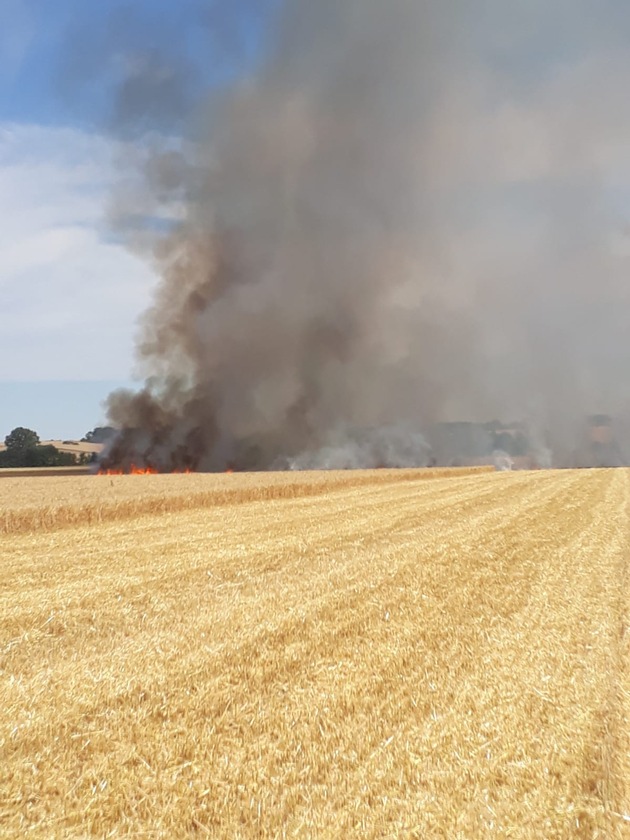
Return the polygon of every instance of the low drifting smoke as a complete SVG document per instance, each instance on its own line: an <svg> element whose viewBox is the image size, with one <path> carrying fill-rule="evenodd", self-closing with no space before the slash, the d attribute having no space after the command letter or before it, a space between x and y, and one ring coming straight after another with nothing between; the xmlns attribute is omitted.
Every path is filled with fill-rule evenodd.
<svg viewBox="0 0 630 840"><path fill-rule="evenodd" d="M319 443L317 448L301 452L297 457L280 459L271 466L276 469L310 470L317 469L358 469L366 467L379 467L402 468L410 466L428 466L432 461L432 455L426 439L412 427L403 425L383 426L373 429L339 429L329 432Z"/></svg>
<svg viewBox="0 0 630 840"><path fill-rule="evenodd" d="M137 393L115 392L108 400L109 421L122 430L105 457L112 464L145 463L160 469L291 468L425 465L432 459L426 439L435 423L517 418L527 424L542 465L570 463L587 415L599 412L630 418L630 293L625 222L630 204L630 112L625 97L630 74L630 12L620 3L565 2L401 0L293 0L276 10L253 66L189 106L188 136L168 132L168 114L182 112L172 83L165 105L164 125L133 153L136 175L118 192L115 217L118 231L152 263L159 278L152 306L142 320L137 363L146 383ZM159 84L138 83L133 90L151 93L151 112L159 111ZM150 63L141 72L156 75L159 69Z"/></svg>

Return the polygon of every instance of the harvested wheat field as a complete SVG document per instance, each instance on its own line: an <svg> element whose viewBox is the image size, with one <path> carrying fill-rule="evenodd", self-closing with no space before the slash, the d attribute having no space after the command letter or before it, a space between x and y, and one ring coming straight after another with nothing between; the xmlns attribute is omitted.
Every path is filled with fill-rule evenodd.
<svg viewBox="0 0 630 840"><path fill-rule="evenodd" d="M0 493L0 836L41 838L473 838L622 838L630 832L628 561L630 549L630 471L603 470L571 472L436 474L379 472L314 475L102 477L4 480Z"/></svg>

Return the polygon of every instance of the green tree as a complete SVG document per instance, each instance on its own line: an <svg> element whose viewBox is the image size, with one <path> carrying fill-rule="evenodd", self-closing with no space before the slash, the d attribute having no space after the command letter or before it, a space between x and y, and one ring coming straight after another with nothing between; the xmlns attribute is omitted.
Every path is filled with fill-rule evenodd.
<svg viewBox="0 0 630 840"><path fill-rule="evenodd" d="M60 451L54 446L50 444L43 446L38 446L28 452L26 458L26 462L22 466L35 467L70 466L77 464L76 456L72 453L65 453Z"/></svg>
<svg viewBox="0 0 630 840"><path fill-rule="evenodd" d="M104 443L112 437L116 432L115 428L108 426L98 427L88 432L82 440L83 442L94 443Z"/></svg>
<svg viewBox="0 0 630 840"><path fill-rule="evenodd" d="M15 427L6 437L4 442L8 452L17 453L22 453L38 446L40 439L36 432L23 427Z"/></svg>
<svg viewBox="0 0 630 840"><path fill-rule="evenodd" d="M21 453L13 451L3 450L5 451L0 451L0 468L11 468L20 466ZM33 450L27 450L28 452Z"/></svg>
<svg viewBox="0 0 630 840"><path fill-rule="evenodd" d="M39 445L39 436L31 430L19 426L11 432L5 439L6 450L0 453L0 467L20 467L71 466L77 463L76 454L61 452L53 445Z"/></svg>

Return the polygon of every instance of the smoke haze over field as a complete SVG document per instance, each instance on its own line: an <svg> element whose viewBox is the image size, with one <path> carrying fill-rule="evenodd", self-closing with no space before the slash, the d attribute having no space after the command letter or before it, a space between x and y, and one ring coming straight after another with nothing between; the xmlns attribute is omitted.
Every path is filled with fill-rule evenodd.
<svg viewBox="0 0 630 840"><path fill-rule="evenodd" d="M630 8L618 2L461 0L293 0L277 11L256 67L205 97L186 96L186 80L158 62L134 63L135 83L122 85L125 120L142 119L145 91L154 117L164 89L163 129L138 151L137 176L121 186L115 209L116 224L133 246L146 252L162 279L142 325L137 357L147 385L139 394L114 393L109 400L109 419L124 430L109 458L115 463L143 459L161 467L369 466L426 463L422 432L440 420L524 419L542 447L550 446L558 459L566 458L586 414L601 411L630 418L629 258L624 229L630 206ZM169 117L191 100L188 137L169 136Z"/></svg>

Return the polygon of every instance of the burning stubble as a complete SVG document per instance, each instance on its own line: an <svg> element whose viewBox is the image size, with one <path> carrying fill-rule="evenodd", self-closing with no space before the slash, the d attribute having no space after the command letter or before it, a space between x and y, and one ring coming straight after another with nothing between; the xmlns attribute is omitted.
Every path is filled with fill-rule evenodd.
<svg viewBox="0 0 630 840"><path fill-rule="evenodd" d="M137 359L147 383L139 393L118 392L109 397L109 418L122 431L106 457L111 465L141 464L162 470L423 465L433 457L425 438L439 421L526 421L539 463L571 464L586 415L604 411L620 419L630 416L628 250L622 233L630 178L626 145L630 120L624 93L630 70L630 13L610 0L592 18L592 4L508 2L463 3L357 0L295 0L278 11L257 66L212 93L190 113L190 136L144 144L141 185L120 202L118 219L134 247L148 248L159 279L153 304L142 320ZM170 87L164 115L174 111Z"/></svg>

